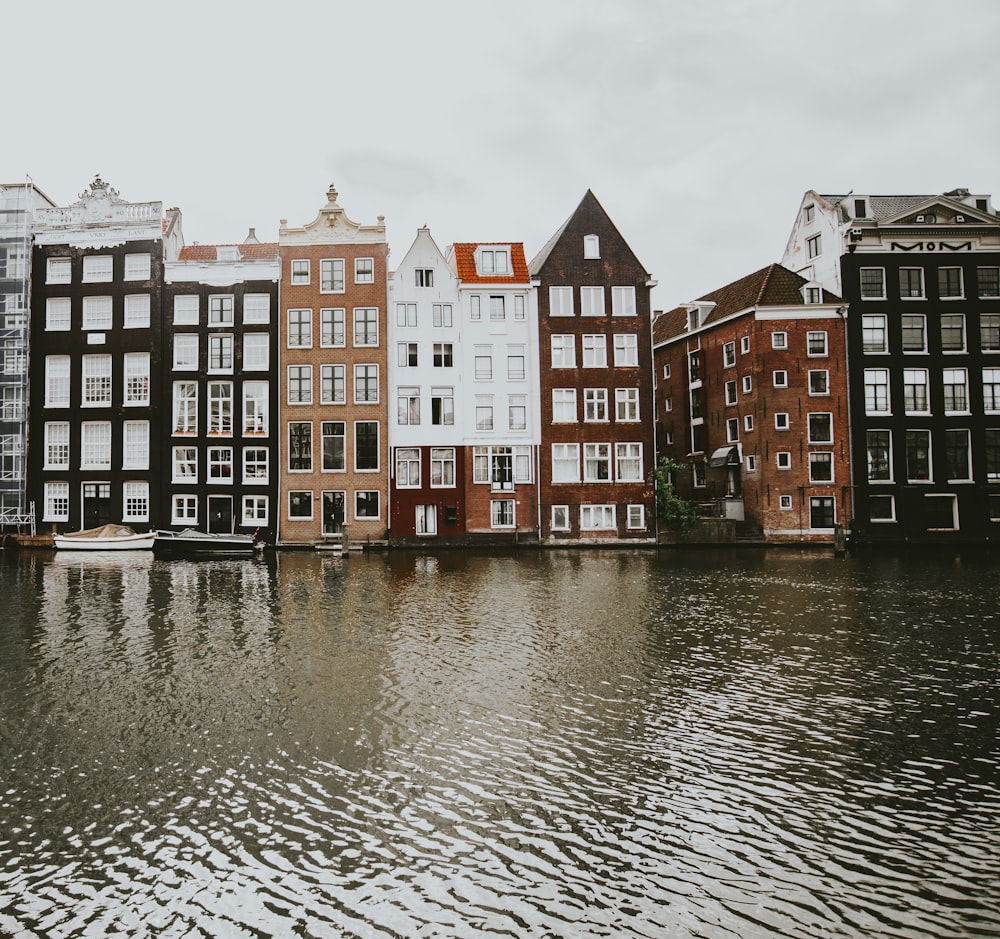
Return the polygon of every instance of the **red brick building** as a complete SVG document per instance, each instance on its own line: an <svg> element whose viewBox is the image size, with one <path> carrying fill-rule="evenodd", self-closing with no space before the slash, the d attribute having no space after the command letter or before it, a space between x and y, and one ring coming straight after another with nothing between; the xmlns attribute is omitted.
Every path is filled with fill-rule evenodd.
<svg viewBox="0 0 1000 939"><path fill-rule="evenodd" d="M675 482L681 495L758 530L766 542L832 542L836 526L851 518L850 456L845 341L845 312L839 297L781 266L774 264L656 317L653 325L657 452L687 467Z"/></svg>

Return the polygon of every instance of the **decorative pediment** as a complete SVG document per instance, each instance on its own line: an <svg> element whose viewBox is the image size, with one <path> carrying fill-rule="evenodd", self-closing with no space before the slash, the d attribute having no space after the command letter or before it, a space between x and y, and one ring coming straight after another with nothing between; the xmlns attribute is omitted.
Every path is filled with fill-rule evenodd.
<svg viewBox="0 0 1000 939"><path fill-rule="evenodd" d="M970 225L985 225L1000 226L1000 219L986 212L960 202L941 197L935 197L916 207L911 207L898 215L882 220L881 225L921 226L932 225L957 226Z"/></svg>
<svg viewBox="0 0 1000 939"><path fill-rule="evenodd" d="M338 193L332 184L327 191L327 202L319 211L315 219L300 227L288 226L287 220L281 220L279 228L279 239L280 243L299 244L360 243L385 242L386 238L384 216L378 216L377 225L364 225L356 222L349 218L337 201Z"/></svg>
<svg viewBox="0 0 1000 939"><path fill-rule="evenodd" d="M36 238L37 243L61 243L69 237L69 243L84 247L111 246L129 241L162 237L163 202L131 203L121 198L118 192L98 175L70 206L46 208L38 211L35 218Z"/></svg>

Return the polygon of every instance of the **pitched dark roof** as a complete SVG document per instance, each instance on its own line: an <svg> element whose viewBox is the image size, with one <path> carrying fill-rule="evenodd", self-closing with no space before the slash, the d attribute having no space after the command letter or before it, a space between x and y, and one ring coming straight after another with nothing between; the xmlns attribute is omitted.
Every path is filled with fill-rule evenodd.
<svg viewBox="0 0 1000 939"><path fill-rule="evenodd" d="M710 324L728 317L741 311L759 307L799 305L803 304L802 287L810 281L776 262L766 267L700 297L698 301L714 302L715 306L705 318L702 325ZM679 306L658 316L653 325L653 342L658 343L673 338L686 332L688 310L686 306ZM839 303L841 298L823 288L822 303Z"/></svg>

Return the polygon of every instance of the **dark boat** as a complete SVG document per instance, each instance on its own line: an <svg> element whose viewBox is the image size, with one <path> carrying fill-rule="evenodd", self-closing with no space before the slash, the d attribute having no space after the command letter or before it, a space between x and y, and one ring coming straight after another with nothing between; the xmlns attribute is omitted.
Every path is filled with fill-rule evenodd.
<svg viewBox="0 0 1000 939"><path fill-rule="evenodd" d="M156 555L166 557L218 557L222 556L243 557L251 557L257 547L254 535L214 533L208 533L190 529L185 529L179 532L170 530L157 530L153 550Z"/></svg>

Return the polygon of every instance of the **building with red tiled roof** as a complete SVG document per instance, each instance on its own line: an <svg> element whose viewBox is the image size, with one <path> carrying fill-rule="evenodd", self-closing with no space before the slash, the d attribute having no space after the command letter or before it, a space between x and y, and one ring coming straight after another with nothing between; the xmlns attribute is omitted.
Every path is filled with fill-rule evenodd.
<svg viewBox="0 0 1000 939"><path fill-rule="evenodd" d="M674 479L679 494L740 522L767 542L822 542L834 540L835 527L851 517L850 459L844 310L840 298L780 265L773 264L659 316L653 321L657 452L684 467Z"/></svg>

